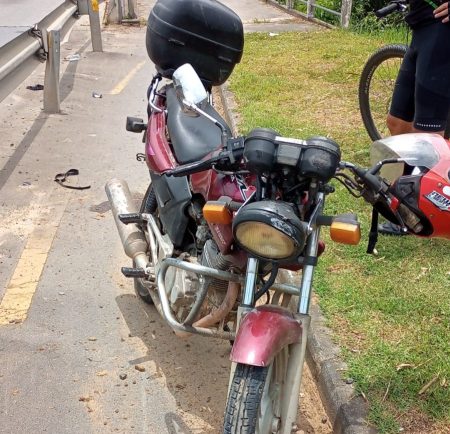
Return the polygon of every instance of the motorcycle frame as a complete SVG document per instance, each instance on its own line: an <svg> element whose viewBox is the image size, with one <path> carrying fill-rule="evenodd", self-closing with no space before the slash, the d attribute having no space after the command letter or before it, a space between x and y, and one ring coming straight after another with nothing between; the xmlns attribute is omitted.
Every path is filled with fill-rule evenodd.
<svg viewBox="0 0 450 434"><path fill-rule="evenodd" d="M181 323L175 317L170 307L165 285L165 276L170 266L207 277L241 283L242 287L242 303L238 310L236 327L236 331L243 332L242 327L252 327L252 323L243 321L246 314L261 309L255 306L254 294L256 290L258 259L250 257L248 259L245 282L242 276L177 259L171 258L166 254L162 260L154 264L157 278L156 291L149 291L157 308L174 331L185 333L192 333L235 341L231 357L232 367L230 374L230 386L237 360L236 353L247 354L263 349L264 357L257 363L246 363L256 365L269 364L281 350L289 346L289 354L285 386L281 399L281 420L280 433L285 434L291 433L296 419L300 388L306 354L306 346L311 320L309 313L312 291L312 284L315 267L317 261L320 230L320 226L315 224L315 218L323 213L325 194L319 191L315 197L317 206L313 213L309 226L311 230L307 240L305 256L308 260L303 266L300 289L292 285L282 284L273 284L272 289L300 297L294 317L296 325L286 320L286 315L282 311L273 315L279 315L278 325L292 331L289 338L278 330L271 330L263 342L250 339L239 339L237 333L202 327L196 327L189 323ZM146 147L147 160L151 170L164 171L174 166L162 129L165 123L165 113L154 101L157 81L151 91L149 101L153 111L149 121L149 134L147 134ZM158 258L157 252L163 240L158 228L151 215L143 217L148 219L148 236L153 258ZM158 155L150 141L155 136L159 137L156 148L162 148L163 158L158 161ZM280 342L273 348L274 335ZM300 328L299 338L292 338ZM201 307L194 304L193 311ZM190 318L196 317L190 314ZM201 178L201 174L196 176Z"/></svg>

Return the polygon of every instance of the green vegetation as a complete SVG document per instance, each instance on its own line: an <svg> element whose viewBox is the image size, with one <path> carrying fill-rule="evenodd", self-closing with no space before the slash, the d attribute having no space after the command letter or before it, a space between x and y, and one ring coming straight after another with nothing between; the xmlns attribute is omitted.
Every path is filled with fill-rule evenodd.
<svg viewBox="0 0 450 434"><path fill-rule="evenodd" d="M386 6L390 0L353 0L351 20L351 30L359 32L368 33L381 32L387 29L390 31L405 31L402 14L397 13L391 14L390 16L380 20L376 18L374 11ZM317 6L314 13L314 17L320 20L333 25L339 25L339 17ZM342 0L316 0L315 4L337 12L341 11ZM307 11L306 3L300 0L294 0L292 4L293 9L303 13ZM274 0L282 5L287 6L287 0Z"/></svg>
<svg viewBox="0 0 450 434"><path fill-rule="evenodd" d="M337 192L328 198L327 213L356 212L360 217L364 238L358 247L333 244L328 237L328 230L322 233L328 246L316 273L315 286L322 307L350 369L344 376L354 378L357 390L367 398L371 408L370 419L383 433L397 433L402 426L406 432L450 433L450 277L449 241L419 239L412 237L379 237L378 257L365 254L371 208L360 199L355 199L336 183ZM255 127L270 127L287 136L303 138L313 135L327 135L341 144L343 159L367 165L370 142L360 119L357 98L357 85L360 72L368 56L386 41L379 38L337 30L323 30L315 32L281 34L275 37L264 34L247 35L243 59L232 75L230 85L237 101L241 117L240 130L246 132Z"/></svg>

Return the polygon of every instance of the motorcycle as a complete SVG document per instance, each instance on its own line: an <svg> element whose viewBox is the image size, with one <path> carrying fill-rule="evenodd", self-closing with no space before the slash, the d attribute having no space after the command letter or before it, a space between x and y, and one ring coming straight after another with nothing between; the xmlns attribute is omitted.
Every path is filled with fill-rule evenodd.
<svg viewBox="0 0 450 434"><path fill-rule="evenodd" d="M223 44L217 44L223 66L204 56L202 50L218 53L204 45L205 33L222 34L212 24L242 35L242 24L233 12L218 2L201 0L159 0L150 15L147 33L147 49L158 70L148 89L148 122L132 117L127 117L127 131L144 133L145 158L150 174L150 182L139 210L135 208L127 183L117 179L110 180L105 188L125 252L132 260L131 267L122 267L122 274L134 280L136 292L144 301L153 305L178 336L185 337L194 334L228 340L232 343L231 355L232 367L223 429L223 433L291 433L296 421L299 393L310 321L309 311L315 267L325 247L320 238L321 227L328 227L333 242L357 245L361 237L360 225L355 214L325 215L326 197L334 192L331 180L338 180L355 196L364 198L375 209L368 251L374 251L378 213L399 225L403 231L425 237L437 236L449 238L450 187L449 182L450 144L438 135L412 134L383 139L373 143L371 153L373 164L369 169L342 160L339 145L327 137L313 137L305 140L285 137L270 129L257 128L245 136L234 137L229 127L211 104L211 86L225 82L240 57L239 52L232 62L223 61ZM202 47L182 44L179 29L186 22L198 32L203 31ZM165 47L161 48L161 23L169 23ZM243 46L235 34L236 47ZM204 19L203 28L197 22Z"/></svg>

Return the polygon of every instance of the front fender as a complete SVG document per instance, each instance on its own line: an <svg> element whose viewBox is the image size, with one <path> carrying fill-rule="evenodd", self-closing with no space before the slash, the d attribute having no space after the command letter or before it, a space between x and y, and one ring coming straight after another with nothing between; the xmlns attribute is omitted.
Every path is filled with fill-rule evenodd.
<svg viewBox="0 0 450 434"><path fill-rule="evenodd" d="M275 356L281 349L287 345L300 342L302 333L302 328L300 323L295 318L293 313L286 309L278 306L265 305L257 307L246 314L241 321L231 353L230 358L233 362L257 366L266 366L270 364Z"/></svg>

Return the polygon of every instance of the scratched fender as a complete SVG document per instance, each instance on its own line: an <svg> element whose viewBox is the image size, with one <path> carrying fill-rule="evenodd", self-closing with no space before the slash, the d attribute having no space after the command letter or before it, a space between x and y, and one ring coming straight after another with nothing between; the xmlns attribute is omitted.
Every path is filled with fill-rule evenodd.
<svg viewBox="0 0 450 434"><path fill-rule="evenodd" d="M269 365L275 356L281 349L287 345L301 341L302 329L301 324L295 319L293 313L283 308L275 306L266 305L264 306L259 306L247 313L242 320L232 349L230 358L233 362L257 366L265 366Z"/></svg>

